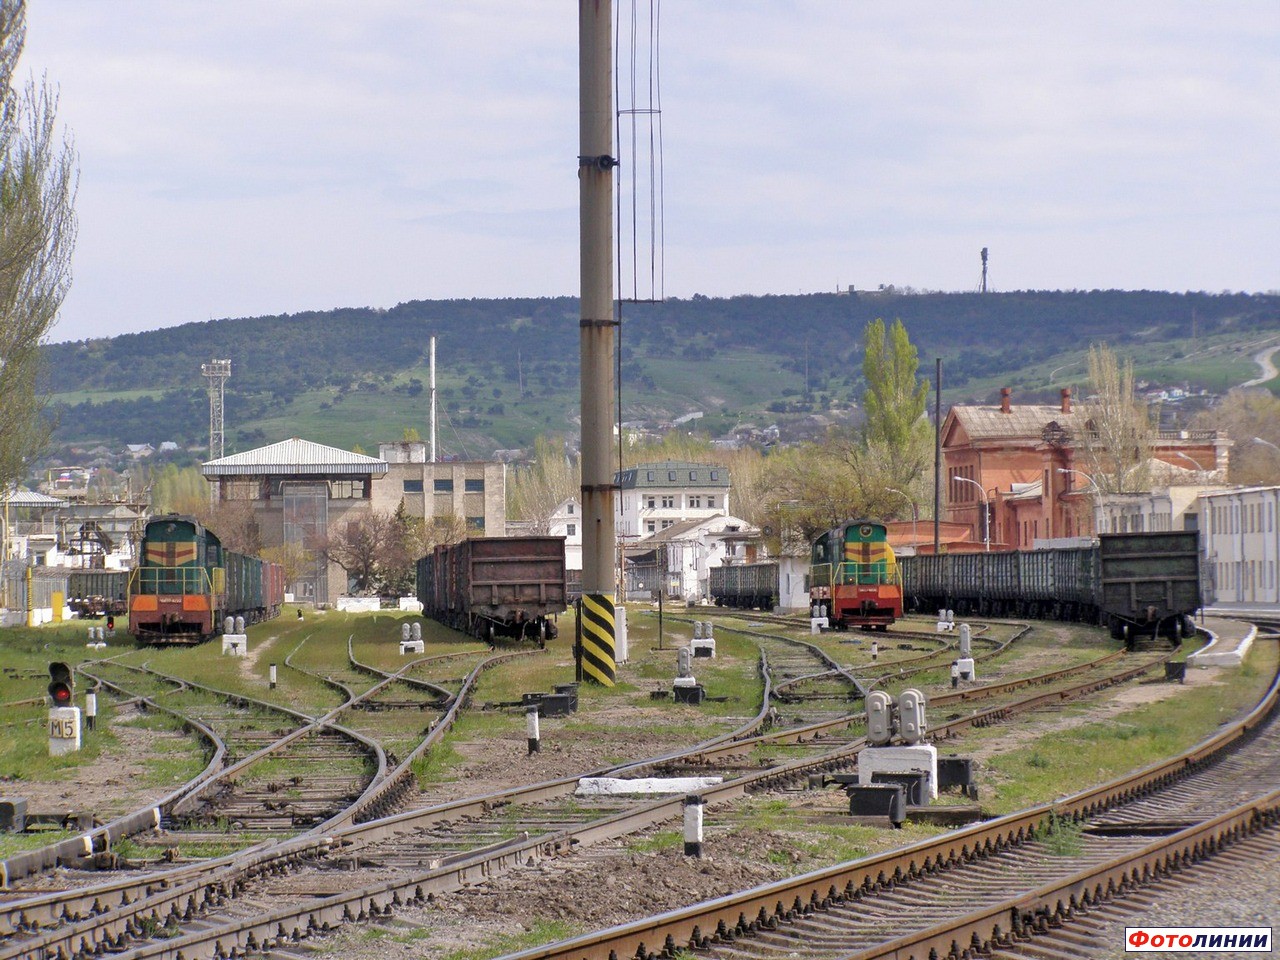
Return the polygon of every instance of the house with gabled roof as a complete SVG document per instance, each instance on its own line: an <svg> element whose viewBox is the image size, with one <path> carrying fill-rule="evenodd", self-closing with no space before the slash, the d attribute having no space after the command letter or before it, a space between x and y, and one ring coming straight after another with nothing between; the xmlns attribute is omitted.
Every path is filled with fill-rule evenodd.
<svg viewBox="0 0 1280 960"><path fill-rule="evenodd" d="M719 465L684 461L662 461L639 464L615 474L615 482L619 489L617 531L619 537L639 539L653 535L683 521L729 515L730 474L727 468Z"/></svg>
<svg viewBox="0 0 1280 960"><path fill-rule="evenodd" d="M1077 438L1091 427L1084 411L1073 406L1070 388L1061 390L1061 404L1014 404L1011 388L1003 388L999 405L955 405L945 417L941 430L943 462L943 520L970 526L972 549L1031 549L1036 541L1093 535L1099 528L1095 518L1097 486L1077 450ZM1162 477L1192 473L1224 479L1230 440L1215 431L1160 431L1151 450Z"/></svg>

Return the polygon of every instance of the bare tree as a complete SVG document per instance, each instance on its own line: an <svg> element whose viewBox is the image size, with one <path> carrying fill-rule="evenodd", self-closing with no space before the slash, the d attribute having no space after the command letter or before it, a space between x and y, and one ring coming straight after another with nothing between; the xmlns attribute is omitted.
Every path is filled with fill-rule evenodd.
<svg viewBox="0 0 1280 960"><path fill-rule="evenodd" d="M312 552L300 544L289 543L265 548L260 552L263 560L280 565L283 569L285 582L291 585L314 567L315 558Z"/></svg>
<svg viewBox="0 0 1280 960"><path fill-rule="evenodd" d="M508 484L509 512L513 519L530 522L534 533L543 534L548 532L551 518L556 508L565 500L579 495L581 483L581 468L579 460L568 453L562 441L539 437L535 441L533 463L514 471Z"/></svg>
<svg viewBox="0 0 1280 960"><path fill-rule="evenodd" d="M1280 399L1264 388L1238 388L1230 391L1217 406L1204 411L1197 416L1194 425L1202 429L1214 429L1225 433L1233 442L1230 452L1228 480L1232 483L1251 485L1265 485L1280 482L1280 414Z"/></svg>
<svg viewBox="0 0 1280 960"><path fill-rule="evenodd" d="M1148 489L1150 484L1150 461L1156 430L1146 404L1135 396L1132 360L1121 362L1107 345L1090 346L1088 361L1089 374L1094 393L1083 405L1085 425L1078 436L1078 446L1100 494L1135 492Z"/></svg>
<svg viewBox="0 0 1280 960"><path fill-rule="evenodd" d="M380 561L392 538L392 517L387 514L373 512L347 522L339 529L331 529L326 538L316 544L317 551L327 560L340 566L348 574L356 593L368 593L376 588Z"/></svg>
<svg viewBox="0 0 1280 960"><path fill-rule="evenodd" d="M74 209L77 180L76 152L68 136L59 133L56 122L58 97L46 80L28 82L20 92L12 85L25 39L26 19L25 0L0 0L0 171L0 399L0 488L23 476L28 462L46 444L51 425L45 415L45 398L38 387L39 345L50 329L70 285L72 253L77 227Z"/></svg>

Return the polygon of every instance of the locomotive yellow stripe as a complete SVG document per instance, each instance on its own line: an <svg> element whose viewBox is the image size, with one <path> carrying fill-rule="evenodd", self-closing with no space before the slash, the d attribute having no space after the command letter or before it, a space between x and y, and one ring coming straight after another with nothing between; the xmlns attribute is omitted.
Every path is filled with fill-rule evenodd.
<svg viewBox="0 0 1280 960"><path fill-rule="evenodd" d="M603 686L614 687L616 676L615 649L616 631L614 617L614 608L611 598L606 595L584 594L582 598L582 627L583 673L586 678Z"/></svg>
<svg viewBox="0 0 1280 960"><path fill-rule="evenodd" d="M169 542L167 543L148 543L145 552L145 560L147 564L158 566L177 566L194 563L198 556L197 545L193 542Z"/></svg>

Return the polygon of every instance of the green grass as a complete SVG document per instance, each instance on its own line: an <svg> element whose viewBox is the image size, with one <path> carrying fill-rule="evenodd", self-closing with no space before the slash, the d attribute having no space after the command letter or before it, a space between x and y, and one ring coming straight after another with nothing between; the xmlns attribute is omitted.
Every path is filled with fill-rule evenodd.
<svg viewBox="0 0 1280 960"><path fill-rule="evenodd" d="M481 960L516 952L543 944L566 939L581 932L578 926L561 921L536 920L524 931L495 937L483 946L452 951L443 954L438 960Z"/></svg>
<svg viewBox="0 0 1280 960"><path fill-rule="evenodd" d="M1036 829L1036 840L1040 842L1051 856L1066 857L1077 857L1084 851L1083 825L1074 821L1051 815Z"/></svg>
<svg viewBox="0 0 1280 960"><path fill-rule="evenodd" d="M990 796L983 806L995 813L1008 813L1050 801L1069 789L1080 789L1110 780L1188 748L1212 734L1222 724L1242 715L1260 699L1274 673L1277 660L1275 645L1255 645L1241 669L1221 672L1226 684L1197 686L1194 680L1166 699L1137 706L1104 720L1045 734L1029 744L1001 751L985 763ZM966 745L1005 735L1001 727L966 733L962 739L948 742L948 752L965 752ZM1078 703L1065 711L1067 715L1089 715L1092 707Z"/></svg>

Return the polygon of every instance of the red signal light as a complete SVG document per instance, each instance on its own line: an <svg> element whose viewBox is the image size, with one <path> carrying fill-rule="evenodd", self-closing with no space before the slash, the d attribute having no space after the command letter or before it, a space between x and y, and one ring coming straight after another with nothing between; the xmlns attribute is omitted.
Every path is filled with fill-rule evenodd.
<svg viewBox="0 0 1280 960"><path fill-rule="evenodd" d="M73 700L73 679L71 669L67 664L59 662L49 664L49 673L51 680L48 686L48 693L54 706L70 706Z"/></svg>

